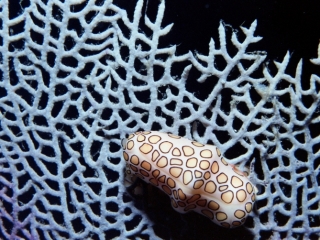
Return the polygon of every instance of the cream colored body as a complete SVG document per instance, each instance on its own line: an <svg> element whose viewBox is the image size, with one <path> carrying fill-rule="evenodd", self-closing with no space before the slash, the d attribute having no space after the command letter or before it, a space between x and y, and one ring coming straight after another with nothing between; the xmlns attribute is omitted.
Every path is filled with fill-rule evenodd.
<svg viewBox="0 0 320 240"><path fill-rule="evenodd" d="M126 177L127 181L132 182L136 176L158 187L170 196L172 205L175 210L181 213L185 213L192 210L204 215L220 226L231 228L239 226L243 224L248 214L252 211L252 207L255 200L254 188L245 175L234 166L227 163L223 158L218 148L212 145L204 145L191 140L170 134L157 132L138 132L134 134L130 134L128 138L123 141L124 157L126 161Z"/></svg>

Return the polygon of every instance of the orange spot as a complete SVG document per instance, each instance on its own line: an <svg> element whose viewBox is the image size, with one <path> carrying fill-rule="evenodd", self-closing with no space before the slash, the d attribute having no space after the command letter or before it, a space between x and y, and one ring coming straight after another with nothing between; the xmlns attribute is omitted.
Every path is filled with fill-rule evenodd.
<svg viewBox="0 0 320 240"><path fill-rule="evenodd" d="M160 155L158 151L156 149L152 154L152 160L153 162L156 161L156 160L159 156Z"/></svg>
<svg viewBox="0 0 320 240"><path fill-rule="evenodd" d="M156 179L152 178L149 180L153 185L158 186L158 181Z"/></svg>
<svg viewBox="0 0 320 240"><path fill-rule="evenodd" d="M248 213L250 213L252 209L252 204L253 203L250 202L246 203L245 208Z"/></svg>
<svg viewBox="0 0 320 240"><path fill-rule="evenodd" d="M200 211L207 217L211 219L213 219L214 216L212 212L208 210L204 209Z"/></svg>
<svg viewBox="0 0 320 240"><path fill-rule="evenodd" d="M251 198L251 199L254 203L255 199L255 194L253 194Z"/></svg>
<svg viewBox="0 0 320 240"><path fill-rule="evenodd" d="M208 180L211 176L210 172L208 170L204 175L205 180Z"/></svg>
<svg viewBox="0 0 320 240"><path fill-rule="evenodd" d="M198 178L202 177L202 172L201 172L197 170L195 172L195 177Z"/></svg>
<svg viewBox="0 0 320 240"><path fill-rule="evenodd" d="M173 194L175 199L178 199L178 195L176 190L173 190Z"/></svg>
<svg viewBox="0 0 320 240"><path fill-rule="evenodd" d="M196 205L194 204L190 204L192 205L188 205L184 210L184 211L188 211L196 208Z"/></svg>
<svg viewBox="0 0 320 240"><path fill-rule="evenodd" d="M224 165L228 166L228 163L223 159L225 158L221 158L221 161Z"/></svg>
<svg viewBox="0 0 320 240"><path fill-rule="evenodd" d="M253 190L253 188L251 184L249 183L247 183L246 186L246 188L249 194L251 194Z"/></svg>
<svg viewBox="0 0 320 240"><path fill-rule="evenodd" d="M197 158L190 158L189 160L188 158L186 165L188 166L186 167L193 168L197 166L197 160L198 162Z"/></svg>
<svg viewBox="0 0 320 240"><path fill-rule="evenodd" d="M238 192L237 190L236 196L239 202L243 202L246 198L246 192L243 190L239 190Z"/></svg>
<svg viewBox="0 0 320 240"><path fill-rule="evenodd" d="M174 145L170 142L164 141L166 142L162 142L159 147L161 151L161 152L166 153L168 153L172 147Z"/></svg>
<svg viewBox="0 0 320 240"><path fill-rule="evenodd" d="M221 153L219 149L217 147L216 150L217 154L220 158L221 154Z"/></svg>
<svg viewBox="0 0 320 240"><path fill-rule="evenodd" d="M192 180L193 179L192 174L193 173L189 170L188 170L184 172L183 177L183 182L185 185L189 184Z"/></svg>
<svg viewBox="0 0 320 240"><path fill-rule="evenodd" d="M195 181L193 188L195 189L199 189L204 183L204 181L202 180L199 180Z"/></svg>
<svg viewBox="0 0 320 240"><path fill-rule="evenodd" d="M222 226L226 228L230 228L230 224L225 222L221 223L221 227Z"/></svg>
<svg viewBox="0 0 320 240"><path fill-rule="evenodd" d="M237 188L243 185L243 183L241 179L235 176L234 175L231 179L231 183L234 188Z"/></svg>
<svg viewBox="0 0 320 240"><path fill-rule="evenodd" d="M171 202L172 206L175 208L179 207L178 206L174 199L172 197Z"/></svg>
<svg viewBox="0 0 320 240"><path fill-rule="evenodd" d="M177 139L180 139L181 137L176 135L170 134L168 134L169 137Z"/></svg>
<svg viewBox="0 0 320 240"><path fill-rule="evenodd" d="M165 175L161 176L158 180L159 182L164 183L165 183L166 176Z"/></svg>
<svg viewBox="0 0 320 240"><path fill-rule="evenodd" d="M160 172L159 170L154 170L152 173L152 175L156 178L159 176Z"/></svg>
<svg viewBox="0 0 320 240"><path fill-rule="evenodd" d="M175 186L176 185L174 180L170 178L167 179L167 184L170 188L174 188Z"/></svg>
<svg viewBox="0 0 320 240"><path fill-rule="evenodd" d="M184 153L185 156L190 156L194 154L194 149L191 147L187 146L183 146L182 149Z"/></svg>
<svg viewBox="0 0 320 240"><path fill-rule="evenodd" d="M172 155L177 156L181 156L181 153L179 149L178 148L174 148L172 152Z"/></svg>
<svg viewBox="0 0 320 240"><path fill-rule="evenodd" d="M130 160L131 163L135 165L138 165L139 163L139 158L135 155L133 155Z"/></svg>
<svg viewBox="0 0 320 240"><path fill-rule="evenodd" d="M130 139L134 137L134 134L130 134L127 139L129 140Z"/></svg>
<svg viewBox="0 0 320 240"><path fill-rule="evenodd" d="M158 160L157 165L158 167L162 168L166 166L167 166L168 162L167 158L163 156L164 157L162 157Z"/></svg>
<svg viewBox="0 0 320 240"><path fill-rule="evenodd" d="M179 198L182 200L185 200L186 198L186 196L180 188L178 191Z"/></svg>
<svg viewBox="0 0 320 240"><path fill-rule="evenodd" d="M158 143L161 139L161 137L159 136L154 135L154 136L149 137L148 139L150 143L154 144Z"/></svg>
<svg viewBox="0 0 320 240"><path fill-rule="evenodd" d="M214 193L216 190L216 186L214 182L212 181L208 181L205 186L205 189L204 190L209 193Z"/></svg>
<svg viewBox="0 0 320 240"><path fill-rule="evenodd" d="M172 176L177 178L181 175L182 171L182 168L176 167L171 167L169 171Z"/></svg>
<svg viewBox="0 0 320 240"><path fill-rule="evenodd" d="M195 146L199 147L203 147L204 145L198 142L194 141L192 141L192 144Z"/></svg>
<svg viewBox="0 0 320 240"><path fill-rule="evenodd" d="M132 165L130 165L130 167L133 171L137 172L138 170L138 168Z"/></svg>
<svg viewBox="0 0 320 240"><path fill-rule="evenodd" d="M231 203L233 199L234 195L232 191L230 191L230 190L226 192L221 195L221 199L225 202L227 203Z"/></svg>
<svg viewBox="0 0 320 240"><path fill-rule="evenodd" d="M205 207L207 203L207 200L203 199L201 200L199 200L195 203L198 205L202 207Z"/></svg>
<svg viewBox="0 0 320 240"><path fill-rule="evenodd" d="M228 185L224 185L219 187L219 191L223 191L227 189L228 187Z"/></svg>
<svg viewBox="0 0 320 240"><path fill-rule="evenodd" d="M233 221L232 224L234 226L240 226L242 223L239 221Z"/></svg>
<svg viewBox="0 0 320 240"><path fill-rule="evenodd" d="M134 144L134 143L131 139L127 144L127 149L131 150L133 148Z"/></svg>
<svg viewBox="0 0 320 240"><path fill-rule="evenodd" d="M238 218L239 219L243 218L245 216L245 212L241 210L237 210L236 212L235 210L234 216Z"/></svg>
<svg viewBox="0 0 320 240"><path fill-rule="evenodd" d="M129 157L129 155L125 152L123 152L123 156L126 161L128 161Z"/></svg>
<svg viewBox="0 0 320 240"><path fill-rule="evenodd" d="M150 144L144 143L139 149L142 153L147 154L151 152L153 148Z"/></svg>
<svg viewBox="0 0 320 240"><path fill-rule="evenodd" d="M151 164L146 161L144 161L141 163L141 167L148 171L152 170L151 169Z"/></svg>
<svg viewBox="0 0 320 240"><path fill-rule="evenodd" d="M169 195L171 195L171 190L168 186L164 185L162 185L162 189Z"/></svg>
<svg viewBox="0 0 320 240"><path fill-rule="evenodd" d="M219 166L217 162L215 161L214 161L211 168L211 172L214 174L216 174L219 170Z"/></svg>
<svg viewBox="0 0 320 240"><path fill-rule="evenodd" d="M210 150L206 149L207 150L202 150L200 153L201 157L206 158L211 158L212 156L212 152Z"/></svg>
<svg viewBox="0 0 320 240"><path fill-rule="evenodd" d="M222 173L218 175L217 178L218 183L222 184L223 183L227 182L228 178L226 174Z"/></svg>
<svg viewBox="0 0 320 240"><path fill-rule="evenodd" d="M226 214L223 212L219 212L217 213L216 214L216 218L218 221L222 221L227 219L227 214Z"/></svg>
<svg viewBox="0 0 320 240"><path fill-rule="evenodd" d="M140 169L140 172L143 176L148 177L149 177L149 176L148 172L144 171L145 170Z"/></svg>
<svg viewBox="0 0 320 240"><path fill-rule="evenodd" d="M181 166L183 163L183 161L179 159L175 158L173 158L170 160L170 164L173 165L177 165Z"/></svg>
<svg viewBox="0 0 320 240"><path fill-rule="evenodd" d="M144 141L145 140L145 136L141 135L140 134L137 138L137 141L140 142Z"/></svg>
<svg viewBox="0 0 320 240"><path fill-rule="evenodd" d="M200 194L197 194L193 195L189 200L188 198L187 203L191 203L197 200L201 197Z"/></svg>
<svg viewBox="0 0 320 240"><path fill-rule="evenodd" d="M210 201L208 205L209 208L213 210L218 210L220 206L219 205L219 204L214 201Z"/></svg>
<svg viewBox="0 0 320 240"><path fill-rule="evenodd" d="M200 162L200 167L203 171L204 170L208 169L210 165L209 161L205 160L204 160Z"/></svg>

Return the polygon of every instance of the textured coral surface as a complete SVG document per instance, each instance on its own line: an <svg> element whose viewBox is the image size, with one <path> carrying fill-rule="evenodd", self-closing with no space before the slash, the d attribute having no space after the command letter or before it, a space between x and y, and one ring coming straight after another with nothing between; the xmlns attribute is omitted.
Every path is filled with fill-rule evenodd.
<svg viewBox="0 0 320 240"><path fill-rule="evenodd" d="M262 39L256 33L257 21L234 30L220 21L217 38L209 40L205 53L191 52L177 53L179 46L161 43L174 24L164 24L165 1L155 1L153 14L147 14L148 1L130 1L135 10L128 11L109 0L68 1L46 0L20 1L21 11L10 8L9 0L2 0L0 5L0 239L131 239L139 237L145 239L216 239L285 238L316 239L320 232L319 177L320 133L319 94L320 78L315 74L303 76L304 63L318 67L320 59L297 61L293 71L288 71L291 56L289 52L275 61L266 62L267 54L252 47ZM136 188L126 189L123 184L124 177L121 141L127 134L139 130L157 130L187 137L201 143L217 145L230 163L239 164L239 168L250 167L252 181L259 189L255 211L251 213L243 227L230 231L217 227L204 217L193 213L182 215L171 209L169 199L156 189L139 182L135 184L144 190L138 196ZM302 87L302 78L308 83Z"/></svg>

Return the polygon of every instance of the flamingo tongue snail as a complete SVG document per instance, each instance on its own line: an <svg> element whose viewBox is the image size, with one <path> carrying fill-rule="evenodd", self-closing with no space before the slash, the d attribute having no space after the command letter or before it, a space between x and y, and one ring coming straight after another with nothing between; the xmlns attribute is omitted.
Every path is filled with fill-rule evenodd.
<svg viewBox="0 0 320 240"><path fill-rule="evenodd" d="M123 156L126 162L126 180L132 183L137 176L148 183L153 184L165 192L171 199L172 208L181 213L185 213L192 210L197 212L209 218L218 225L228 228L238 227L244 223L247 216L252 210L255 199L255 188L243 172L242 172L233 165L227 163L222 156L220 151L216 146L210 145L206 145L175 135L153 131L147 131L143 132L137 132L122 141L123 150Z"/></svg>

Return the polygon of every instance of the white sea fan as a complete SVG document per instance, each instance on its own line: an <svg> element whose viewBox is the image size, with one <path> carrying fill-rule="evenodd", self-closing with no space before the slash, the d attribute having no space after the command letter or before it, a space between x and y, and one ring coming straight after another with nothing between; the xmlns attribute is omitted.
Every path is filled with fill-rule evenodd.
<svg viewBox="0 0 320 240"><path fill-rule="evenodd" d="M309 89L302 89L301 84L302 60L298 63L294 77L286 72L290 59L290 52L281 61L267 64L265 52L249 52L247 48L261 39L254 34L257 24L256 20L249 28L241 27L245 40L239 40L237 33L233 33L231 39L226 38L226 28L221 21L219 28L219 40L210 39L207 55L189 52L182 55L176 54L176 45L159 48L159 39L167 34L174 25L162 26L166 2L160 0L157 13L153 21L142 11L144 0L138 0L132 18L110 0L102 1L50 1L32 0L14 17L10 17L9 0L0 1L0 38L0 195L0 239L122 239L141 238L145 239L202 237L204 226L206 238L217 236L217 227L204 217L190 214L181 215L168 208L169 199L151 189L132 200L123 184L124 176L121 143L126 134L140 130L157 130L182 135L204 143L214 143L223 151L230 162L242 168L250 166L250 178L258 186L257 208L244 226L258 239L267 231L272 239L287 238L314 238L319 235L320 210L319 203L319 146L320 140L319 91L320 77L311 75ZM187 90L190 71L196 71L200 77L193 85L193 91ZM205 84L210 87L208 96L200 96L195 93ZM226 236L237 235L241 230L226 231L218 228ZM231 44L238 50L234 56L227 52ZM318 58L311 60L313 64L320 65L320 53ZM274 64L276 71L272 73L267 69ZM142 24L151 34L144 33L141 29ZM305 104L306 97L310 104Z"/></svg>

